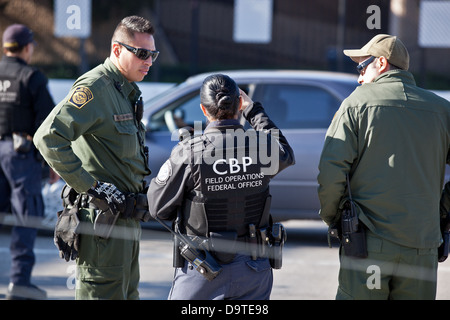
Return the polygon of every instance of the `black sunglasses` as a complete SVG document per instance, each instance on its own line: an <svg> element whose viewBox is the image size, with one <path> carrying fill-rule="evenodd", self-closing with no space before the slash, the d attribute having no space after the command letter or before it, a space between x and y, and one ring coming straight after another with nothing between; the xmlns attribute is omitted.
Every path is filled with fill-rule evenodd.
<svg viewBox="0 0 450 320"><path fill-rule="evenodd" d="M359 64L358 64L356 68L359 74L362 75L366 67L371 63L372 63L375 58L376 57L372 56L371 57Z"/></svg>
<svg viewBox="0 0 450 320"><path fill-rule="evenodd" d="M151 55L152 59L152 62L155 62L159 54L159 51L153 51L142 48L137 48L130 46L118 41L114 41L117 43L123 46L124 47L129 51L135 54L136 56L137 57L142 60L147 60Z"/></svg>

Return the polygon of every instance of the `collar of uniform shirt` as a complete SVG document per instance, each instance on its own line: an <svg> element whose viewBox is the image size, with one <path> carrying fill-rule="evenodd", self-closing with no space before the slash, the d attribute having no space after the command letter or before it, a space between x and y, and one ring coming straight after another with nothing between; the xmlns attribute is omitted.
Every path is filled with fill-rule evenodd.
<svg viewBox="0 0 450 320"><path fill-rule="evenodd" d="M242 126L239 121L240 120L234 119L226 119L222 120L216 120L209 123L205 129L205 130L210 129L221 127L237 126L238 127L242 128Z"/></svg>
<svg viewBox="0 0 450 320"><path fill-rule="evenodd" d="M119 83L120 88L116 88L125 95L124 96L130 99L130 101L135 102L141 94L138 86L133 82L130 83L122 74L116 66L112 62L109 57L105 59L104 65L107 70L111 73L109 76L113 75L111 80L115 83Z"/></svg>
<svg viewBox="0 0 450 320"><path fill-rule="evenodd" d="M395 69L383 73L380 75L375 79L374 79L373 83L391 81L400 81L400 79L404 82L409 84L416 85L415 79L414 78L412 74L408 71L403 70L399 69Z"/></svg>

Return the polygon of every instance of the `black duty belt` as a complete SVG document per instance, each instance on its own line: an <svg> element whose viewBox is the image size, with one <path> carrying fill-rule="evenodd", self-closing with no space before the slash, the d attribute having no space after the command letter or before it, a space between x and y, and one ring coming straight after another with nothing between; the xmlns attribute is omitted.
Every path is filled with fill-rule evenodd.
<svg viewBox="0 0 450 320"><path fill-rule="evenodd" d="M131 193L126 195L126 207L125 211L121 213L121 218L131 218L140 221L147 222L150 218L150 214L148 210L148 204L147 195L143 193Z"/></svg>
<svg viewBox="0 0 450 320"><path fill-rule="evenodd" d="M129 218L139 221L146 222L151 218L150 214L148 210L148 204L147 195L143 193L130 193L126 195L126 203L125 210L120 213L120 218L128 219ZM86 208L88 207L94 209L100 209L91 202L87 201L90 199L87 195L82 195L81 206Z"/></svg>

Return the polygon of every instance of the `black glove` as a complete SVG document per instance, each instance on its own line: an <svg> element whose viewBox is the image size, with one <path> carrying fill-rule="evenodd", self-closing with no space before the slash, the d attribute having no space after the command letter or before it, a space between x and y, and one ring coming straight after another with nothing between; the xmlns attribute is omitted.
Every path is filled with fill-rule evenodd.
<svg viewBox="0 0 450 320"><path fill-rule="evenodd" d="M79 245L79 238L78 229L80 221L77 215L78 209L74 206L71 210L65 208L65 210L57 212L58 216L57 223L56 223L54 235L54 242L60 253L60 257L67 261L76 259L78 257Z"/></svg>
<svg viewBox="0 0 450 320"><path fill-rule="evenodd" d="M449 252L449 246L450 236L448 231L443 233L443 237L444 241L440 246L438 249L438 262L443 262L447 259Z"/></svg>
<svg viewBox="0 0 450 320"><path fill-rule="evenodd" d="M441 197L440 202L440 226L441 234L443 239L443 243L441 245L438 249L438 262L444 262L447 258L449 253L450 239L450 182L447 182L444 187Z"/></svg>
<svg viewBox="0 0 450 320"><path fill-rule="evenodd" d="M95 186L91 187L86 193L93 198L90 201L98 207L102 211L108 211L109 208L114 215L124 211L126 206L125 201L126 199L124 194L114 185L110 183L102 182L97 182Z"/></svg>
<svg viewBox="0 0 450 320"><path fill-rule="evenodd" d="M450 214L447 214L447 216L443 218L441 218L441 232L443 240L443 242L438 249L438 261L440 262L444 262L447 258L449 254L450 240Z"/></svg>

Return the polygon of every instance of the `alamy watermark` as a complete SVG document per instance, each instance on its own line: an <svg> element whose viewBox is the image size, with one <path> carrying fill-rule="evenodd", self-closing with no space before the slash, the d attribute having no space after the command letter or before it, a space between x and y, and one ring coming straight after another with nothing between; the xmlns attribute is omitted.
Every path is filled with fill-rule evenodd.
<svg viewBox="0 0 450 320"><path fill-rule="evenodd" d="M76 288L76 280L77 266L75 265L71 265L67 267L66 271L69 275L66 281L66 287L70 290L72 290Z"/></svg>
<svg viewBox="0 0 450 320"><path fill-rule="evenodd" d="M377 289L381 289L381 270L379 266L377 265L370 265L365 272L371 275L367 278L366 285L369 290Z"/></svg>
<svg viewBox="0 0 450 320"><path fill-rule="evenodd" d="M379 6L375 5L371 5L367 7L366 13L371 15L367 18L366 23L367 28L371 30L376 29L381 29L381 10Z"/></svg>
<svg viewBox="0 0 450 320"><path fill-rule="evenodd" d="M219 143L213 148L204 149L203 143L196 143L193 147L188 143L177 149L178 153L176 157L170 158L174 164L189 164L194 156L194 163L199 164L204 163L217 168L218 164L225 164L229 166L229 171L237 171L239 166L241 171L245 172L247 166L257 163L262 166L261 172L267 175L275 175L279 170L280 152L284 152L283 148L279 143L280 132L277 128L266 131L261 131L237 129L226 129L224 144L220 145L223 141L214 141L210 140L211 144ZM187 129L182 129L172 132L171 141L178 141L181 134L184 136L189 134ZM194 121L194 134L202 133L202 121ZM213 139L215 135L208 135L208 138ZM219 175L225 171L216 171Z"/></svg>
<svg viewBox="0 0 450 320"><path fill-rule="evenodd" d="M390 277L398 277L414 279L423 281L437 282L437 270L432 268L415 265L408 264L387 262L383 262L383 278ZM381 280L382 271L381 268L378 264L374 263L367 266L365 271L368 275L366 282L366 287L370 290L380 290L382 285Z"/></svg>

